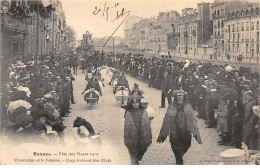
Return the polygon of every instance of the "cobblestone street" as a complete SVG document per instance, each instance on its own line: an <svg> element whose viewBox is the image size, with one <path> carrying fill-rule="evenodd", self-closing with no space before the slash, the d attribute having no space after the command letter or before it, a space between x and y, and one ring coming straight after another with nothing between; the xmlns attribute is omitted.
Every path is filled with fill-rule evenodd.
<svg viewBox="0 0 260 168"><path fill-rule="evenodd" d="M102 140L108 143L112 146L114 151L110 151L119 157L117 160L112 161L112 164L130 164L130 160L128 151L124 144L124 110L115 101L114 95L112 91L112 87L107 84L102 89L103 95L100 99L99 104L91 108L84 101L82 93L86 85L86 81L84 79L84 74L79 73L74 76L76 80L73 82L74 88L74 96L77 103L72 105L72 108L69 117L65 118L64 124L68 126L65 132L67 137L71 136L70 130L76 117L82 117L91 123L96 132L101 133ZM141 89L145 92L144 97L148 101L150 106L157 112L151 124L153 136L152 143L145 155L140 163L144 165L166 165L175 164L175 158L170 146L169 139L168 137L163 144L156 143L157 138L159 133L166 110L167 109L159 109L160 101L161 91L153 88L149 88L147 83L141 81L128 75L126 75L131 89L135 83L139 83ZM219 137L215 129L209 128L205 128L204 120L198 118L198 124L202 139L203 144L199 145L193 137L192 141L192 145L184 157L184 164L194 165L201 164L218 164L221 160L219 153L229 148L226 146L219 146L217 143Z"/></svg>

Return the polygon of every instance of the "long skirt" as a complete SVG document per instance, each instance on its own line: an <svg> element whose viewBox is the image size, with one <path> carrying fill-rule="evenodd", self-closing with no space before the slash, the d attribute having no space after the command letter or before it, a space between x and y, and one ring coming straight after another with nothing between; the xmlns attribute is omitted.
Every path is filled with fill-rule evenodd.
<svg viewBox="0 0 260 168"><path fill-rule="evenodd" d="M127 146L130 156L131 157L139 161L141 161L143 156L144 155L148 148L148 147L143 146L139 145L135 146Z"/></svg>
<svg viewBox="0 0 260 168"><path fill-rule="evenodd" d="M171 147L176 159L176 164L181 165L179 164L183 164L183 157L184 155L188 150L191 146L191 138L192 138L190 133L187 133L187 134L180 136L174 137L170 136L170 139Z"/></svg>

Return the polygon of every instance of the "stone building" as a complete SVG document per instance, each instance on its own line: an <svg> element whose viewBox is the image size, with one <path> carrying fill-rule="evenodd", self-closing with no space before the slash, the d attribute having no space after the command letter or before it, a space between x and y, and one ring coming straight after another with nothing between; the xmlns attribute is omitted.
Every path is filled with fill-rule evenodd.
<svg viewBox="0 0 260 168"><path fill-rule="evenodd" d="M172 51L174 47L175 46L171 46L172 45L174 45L170 39L169 40L169 36L173 35L173 27L176 26L179 20L179 13L176 11L171 11L169 12L159 12L157 20L153 22L151 31L150 42L151 49L150 52L155 54L162 55L168 55L171 49ZM170 48L169 46L169 43L171 43Z"/></svg>
<svg viewBox="0 0 260 168"><path fill-rule="evenodd" d="M159 12L157 19L153 18L140 18L140 20L132 25L132 27L128 24L126 25L125 34L125 40L127 44L129 49L156 54L162 55L163 54L168 54L170 48L169 47L168 43L169 39L168 36L173 33L172 30L173 25L177 26L179 15L176 11L171 11L169 12ZM173 46L171 49L174 48Z"/></svg>
<svg viewBox="0 0 260 168"><path fill-rule="evenodd" d="M182 56L190 57L194 57L195 58L198 53L198 45L200 45L208 40L209 40L210 36L212 33L212 21L210 18L210 4L208 3L200 3L198 4L197 5L197 9L190 8L186 8L182 10L182 16L180 17L180 21L177 27L178 41L177 52Z"/></svg>
<svg viewBox="0 0 260 168"><path fill-rule="evenodd" d="M66 44L66 32L63 31L66 25L65 18L62 8L61 2L58 0L45 1L11 0L2 0L0 8L1 22L1 28L0 26L1 34L1 42L0 49L2 58L1 61L1 72L6 72L7 67L10 61L16 58L34 59L31 57L36 56L48 55L52 52L63 52ZM2 73L3 79L6 74Z"/></svg>
<svg viewBox="0 0 260 168"><path fill-rule="evenodd" d="M213 23L213 27L214 51L214 55L217 57L225 57L225 36L224 38L225 30L225 22L227 18L227 14L232 11L241 9L246 8L246 1L244 0L227 0L229 1L221 0L215 0L213 4L211 6L211 10Z"/></svg>
<svg viewBox="0 0 260 168"><path fill-rule="evenodd" d="M126 19L125 27L125 31L124 29L125 35L125 43L128 48L129 49L133 49L133 45L135 44L135 35L136 37L135 33L136 29L134 28L137 23L142 19L136 16L129 16L127 20Z"/></svg>
<svg viewBox="0 0 260 168"><path fill-rule="evenodd" d="M64 51L65 40L64 40L66 36L64 30L65 26L65 18L60 1L50 1L47 7L43 1L13 1L5 1L7 6L2 6L1 19L1 38L4 42L2 43L1 50L3 55L7 55L9 57L26 57L34 55L45 55L55 51L59 52Z"/></svg>
<svg viewBox="0 0 260 168"><path fill-rule="evenodd" d="M259 50L260 28L260 15L259 6L255 7L256 6L250 6L250 7L240 10L233 11L228 13L227 18L225 22L225 44L226 44L225 48L226 56L230 57L230 59L234 61L257 62L259 61Z"/></svg>

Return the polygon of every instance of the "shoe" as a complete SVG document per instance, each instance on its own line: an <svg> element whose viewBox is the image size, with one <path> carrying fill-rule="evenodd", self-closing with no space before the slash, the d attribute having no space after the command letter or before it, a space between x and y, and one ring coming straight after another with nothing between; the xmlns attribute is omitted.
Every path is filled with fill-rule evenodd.
<svg viewBox="0 0 260 168"><path fill-rule="evenodd" d="M209 124L209 122L207 121L203 122L206 124Z"/></svg>
<svg viewBox="0 0 260 168"><path fill-rule="evenodd" d="M206 128L215 128L213 126L209 125L207 125Z"/></svg>
<svg viewBox="0 0 260 168"><path fill-rule="evenodd" d="M165 106L161 106L158 108L165 108Z"/></svg>

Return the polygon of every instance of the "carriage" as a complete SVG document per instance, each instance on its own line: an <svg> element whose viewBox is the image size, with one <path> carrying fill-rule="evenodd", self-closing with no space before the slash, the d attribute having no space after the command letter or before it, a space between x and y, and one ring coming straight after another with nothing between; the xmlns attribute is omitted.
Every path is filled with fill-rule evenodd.
<svg viewBox="0 0 260 168"><path fill-rule="evenodd" d="M99 92L94 89L95 88L90 88L90 89L86 91L84 98L84 99L88 105L89 104L90 104L90 108L92 108L92 106L98 104L99 98Z"/></svg>
<svg viewBox="0 0 260 168"><path fill-rule="evenodd" d="M125 101L129 100L128 99L129 94L129 90L124 86L118 86L118 87L115 92L115 96L116 102L120 102L121 104L125 104Z"/></svg>

